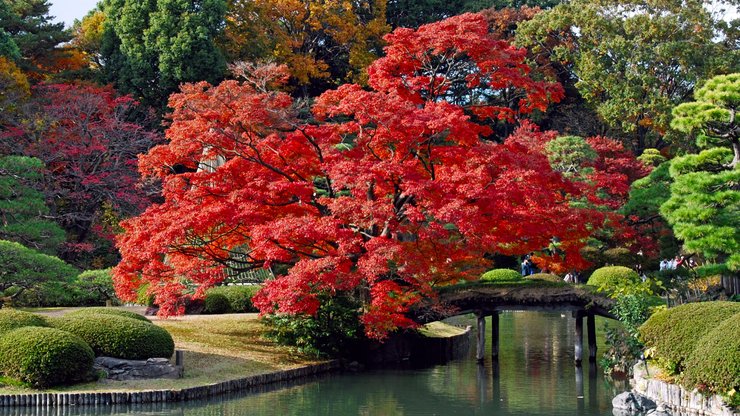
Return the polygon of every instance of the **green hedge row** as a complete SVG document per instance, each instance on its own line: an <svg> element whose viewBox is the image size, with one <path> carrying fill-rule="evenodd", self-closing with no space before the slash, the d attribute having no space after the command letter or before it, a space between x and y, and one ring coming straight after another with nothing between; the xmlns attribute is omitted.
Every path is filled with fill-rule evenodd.
<svg viewBox="0 0 740 416"><path fill-rule="evenodd" d="M715 301L691 303L656 312L639 329L640 337L657 363L670 374L677 376L686 386L715 393L726 393L740 387L740 310L740 303Z"/></svg>
<svg viewBox="0 0 740 416"><path fill-rule="evenodd" d="M204 313L216 314L227 313L246 313L259 312L252 303L252 297L261 289L261 285L232 285L228 286L219 286L209 289L206 293L204 301Z"/></svg>

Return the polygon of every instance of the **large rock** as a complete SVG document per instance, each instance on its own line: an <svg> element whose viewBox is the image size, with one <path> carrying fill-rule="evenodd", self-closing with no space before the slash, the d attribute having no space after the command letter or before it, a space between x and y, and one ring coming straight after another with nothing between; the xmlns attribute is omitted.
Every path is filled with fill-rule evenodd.
<svg viewBox="0 0 740 416"><path fill-rule="evenodd" d="M615 397L612 401L612 405L614 409L622 411L621 414L626 414L643 413L657 408L656 403L644 396L630 392L623 392Z"/></svg>
<svg viewBox="0 0 740 416"><path fill-rule="evenodd" d="M146 360L129 360L107 357L96 357L94 365L95 370L103 370L106 374L106 378L119 381L126 380L161 378L176 379L182 377L183 371L182 367L171 364L169 360L165 358L153 358Z"/></svg>

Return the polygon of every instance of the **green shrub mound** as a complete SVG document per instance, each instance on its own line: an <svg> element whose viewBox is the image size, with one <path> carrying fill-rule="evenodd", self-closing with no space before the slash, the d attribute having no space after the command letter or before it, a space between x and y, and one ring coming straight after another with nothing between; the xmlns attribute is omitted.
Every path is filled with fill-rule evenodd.
<svg viewBox="0 0 740 416"><path fill-rule="evenodd" d="M603 259L606 263L615 265L620 266L624 266L629 267L635 265L637 261L637 256L630 251L629 249L621 247L607 249L603 253Z"/></svg>
<svg viewBox="0 0 740 416"><path fill-rule="evenodd" d="M43 317L27 312L17 310L10 308L0 309L0 336L5 333L18 328L31 326L36 327L44 327L48 326Z"/></svg>
<svg viewBox="0 0 740 416"><path fill-rule="evenodd" d="M588 285L597 287L598 289L606 291L612 291L621 286L629 286L639 284L641 280L640 276L633 270L623 266L607 266L595 270L590 277L587 283Z"/></svg>
<svg viewBox="0 0 740 416"><path fill-rule="evenodd" d="M33 327L25 327L13 330L0 337L0 371L6 376L30 384L35 387L47 387L62 384L70 384L84 380L91 374L95 354L85 341L70 333L53 328Z"/></svg>
<svg viewBox="0 0 740 416"><path fill-rule="evenodd" d="M716 301L691 303L656 312L639 328L640 338L652 352L658 363L666 370L674 374L678 374L686 368L685 361L694 351L700 339L720 323L740 312L740 303Z"/></svg>
<svg viewBox="0 0 740 416"><path fill-rule="evenodd" d="M509 269L493 269L486 272L481 276L480 280L483 281L506 282L515 282L524 280L519 271Z"/></svg>
<svg viewBox="0 0 740 416"><path fill-rule="evenodd" d="M73 316L68 315L51 321L56 328L75 334L87 342L92 348L96 356L105 356L126 359L137 360L160 357L165 358L171 357L174 351L174 343L172 337L166 330L150 323L121 316L100 314L84 314Z"/></svg>
<svg viewBox="0 0 740 416"><path fill-rule="evenodd" d="M231 313L232 311L231 306L229 301L225 295L221 293L210 293L205 296L203 314L218 314Z"/></svg>
<svg viewBox="0 0 740 416"><path fill-rule="evenodd" d="M66 316L91 315L112 315L125 317L151 323L149 319L142 315L133 312L120 309L105 307L86 307L88 308L81 309L67 313Z"/></svg>
<svg viewBox="0 0 740 416"><path fill-rule="evenodd" d="M261 289L261 285L231 285L229 286L219 286L209 289L206 294L205 302L207 303L209 297L215 294L219 294L225 296L229 303L230 307L230 312L237 313L249 313L258 312L257 308L252 303L252 297Z"/></svg>
<svg viewBox="0 0 740 416"><path fill-rule="evenodd" d="M564 281L558 276L553 274L547 273L537 273L527 276L528 281L529 280L534 280L552 282L562 283Z"/></svg>
<svg viewBox="0 0 740 416"><path fill-rule="evenodd" d="M736 313L716 326L712 325L713 328L697 341L694 349L685 361L685 368L682 379L684 385L713 393L725 394L740 387L740 313Z"/></svg>

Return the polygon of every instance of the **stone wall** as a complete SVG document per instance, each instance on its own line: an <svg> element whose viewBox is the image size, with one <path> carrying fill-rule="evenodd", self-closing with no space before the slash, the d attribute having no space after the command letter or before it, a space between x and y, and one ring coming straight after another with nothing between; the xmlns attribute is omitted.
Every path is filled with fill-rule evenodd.
<svg viewBox="0 0 740 416"><path fill-rule="evenodd" d="M635 392L652 400L657 404L659 409L662 407L674 416L682 415L701 416L740 416L740 413L734 412L725 405L719 396L706 397L695 390L689 391L678 385L673 384L650 377L651 372L654 376L658 370L641 362L634 366L633 388Z"/></svg>

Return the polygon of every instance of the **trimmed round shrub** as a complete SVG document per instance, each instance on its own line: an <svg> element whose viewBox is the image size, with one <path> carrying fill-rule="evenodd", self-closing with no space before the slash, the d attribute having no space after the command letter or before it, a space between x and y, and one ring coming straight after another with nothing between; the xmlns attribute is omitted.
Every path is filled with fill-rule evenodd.
<svg viewBox="0 0 740 416"><path fill-rule="evenodd" d="M252 297L261 289L261 285L230 285L228 286L219 286L209 289L206 294L206 299L209 295L216 294L222 294L227 298L230 305L231 312L238 313L247 313L258 312L257 308L252 303Z"/></svg>
<svg viewBox="0 0 740 416"><path fill-rule="evenodd" d="M685 361L693 352L700 339L720 323L740 312L740 303L714 301L716 302L701 302L685 304L656 312L639 328L640 337L647 347L652 349L657 362L666 370L674 374L680 373L685 367Z"/></svg>
<svg viewBox="0 0 740 416"><path fill-rule="evenodd" d="M553 274L547 273L537 273L527 276L526 280L535 280L551 282L563 283L565 281L558 276Z"/></svg>
<svg viewBox="0 0 740 416"><path fill-rule="evenodd" d="M25 327L13 330L0 337L0 370L5 376L25 382L37 387L45 387L63 384L70 384L84 380L91 374L94 358L93 351L87 343L73 334L53 328L33 327Z"/></svg>
<svg viewBox="0 0 740 416"><path fill-rule="evenodd" d="M623 266L607 266L595 270L590 277L587 283L588 285L597 287L599 290L611 291L620 286L627 286L639 284L642 280L636 271Z"/></svg>
<svg viewBox="0 0 740 416"><path fill-rule="evenodd" d="M603 252L603 258L604 262L610 264L620 266L625 266L629 267L635 265L637 261L637 256L628 249L621 247L614 248L608 249Z"/></svg>
<svg viewBox="0 0 740 416"><path fill-rule="evenodd" d="M514 282L520 281L524 280L519 271L509 269L494 269L484 273L479 280L485 281L504 282Z"/></svg>
<svg viewBox="0 0 740 416"><path fill-rule="evenodd" d="M113 308L105 307L88 307L86 308L77 310L70 312L66 314L67 316L90 315L112 315L125 317L151 323L149 319L144 316L137 313L125 310Z"/></svg>
<svg viewBox="0 0 740 416"><path fill-rule="evenodd" d="M31 326L38 327L44 327L48 326L43 317L31 313L13 309L11 308L0 309L0 336L7 332L18 328Z"/></svg>
<svg viewBox="0 0 740 416"><path fill-rule="evenodd" d="M204 301L204 305L203 314L221 314L228 313L232 312L230 302L224 294L220 293L207 293Z"/></svg>
<svg viewBox="0 0 740 416"><path fill-rule="evenodd" d="M715 393L727 393L740 387L740 313L736 313L709 331L697 341L694 349L685 361L685 368L682 379L683 384L697 388L701 391Z"/></svg>
<svg viewBox="0 0 740 416"><path fill-rule="evenodd" d="M153 324L121 316L98 314L83 314L74 316L66 316L50 321L56 328L70 332L80 337L90 345L96 356L105 356L125 359L138 360L152 358L170 358L174 351L174 342L170 334L164 329Z"/></svg>

